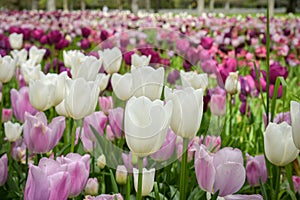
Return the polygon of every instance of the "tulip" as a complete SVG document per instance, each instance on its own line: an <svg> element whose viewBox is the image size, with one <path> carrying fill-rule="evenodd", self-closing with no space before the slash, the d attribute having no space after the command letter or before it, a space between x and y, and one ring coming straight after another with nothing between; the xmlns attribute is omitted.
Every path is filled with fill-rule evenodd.
<svg viewBox="0 0 300 200"><path fill-rule="evenodd" d="M26 161L26 144L25 144L23 139L21 136L17 141L12 143L11 150L11 155L13 159L19 162L25 163Z"/></svg>
<svg viewBox="0 0 300 200"><path fill-rule="evenodd" d="M128 173L126 167L123 165L118 165L116 171L116 182L121 185L125 185L127 182L127 175Z"/></svg>
<svg viewBox="0 0 300 200"><path fill-rule="evenodd" d="M180 73L180 75L183 87L193 87L195 89L200 89L200 88L204 90L207 88L208 84L208 78L207 74L197 74L197 73L192 71L190 72L185 72L181 70Z"/></svg>
<svg viewBox="0 0 300 200"><path fill-rule="evenodd" d="M89 176L90 166L90 155L86 154L82 156L76 153L69 153L67 156L63 157L58 157L57 160L61 165L67 165L67 169L66 171L70 174L71 180L69 194L69 198L75 197L80 194L80 193L84 188L87 182Z"/></svg>
<svg viewBox="0 0 300 200"><path fill-rule="evenodd" d="M2 57L0 54L0 82L2 83L6 83L10 81L15 73L16 66L16 62L10 56L6 56Z"/></svg>
<svg viewBox="0 0 300 200"><path fill-rule="evenodd" d="M91 29L90 29L86 27L82 27L81 29L81 33L83 37L88 38L91 33Z"/></svg>
<svg viewBox="0 0 300 200"><path fill-rule="evenodd" d="M128 100L132 95L132 89L133 85L132 74L128 73L122 75L115 73L112 76L111 82L113 90L113 91L118 98L125 101L126 100Z"/></svg>
<svg viewBox="0 0 300 200"><path fill-rule="evenodd" d="M123 153L122 154L122 159L125 166L128 171L128 172L132 173L134 167L137 167L137 161L138 159L136 155L132 154L132 152L129 152L129 154ZM144 157L143 162L143 167L146 167L147 165L147 157Z"/></svg>
<svg viewBox="0 0 300 200"><path fill-rule="evenodd" d="M98 59L93 56L85 56L81 58L79 62L72 62L71 60L71 69L72 79L76 79L81 77L85 79L87 81L94 81L96 78L102 64L102 59ZM77 58L76 58L74 59L79 59Z"/></svg>
<svg viewBox="0 0 300 200"><path fill-rule="evenodd" d="M238 72L229 72L229 76L227 78L225 82L225 88L228 93L232 95L236 94L237 93L240 91L240 84L238 80Z"/></svg>
<svg viewBox="0 0 300 200"><path fill-rule="evenodd" d="M199 148L199 145L195 154L195 170L198 183L201 189L208 192L219 191L219 196L224 197L232 194L236 192L243 186L245 179L246 174L243 165L243 159L242 152L238 149L233 149L228 147L220 150L214 154L210 154L202 144Z"/></svg>
<svg viewBox="0 0 300 200"><path fill-rule="evenodd" d="M97 165L100 169L104 169L104 168L106 165L106 158L104 154L100 155L97 159Z"/></svg>
<svg viewBox="0 0 300 200"><path fill-rule="evenodd" d="M109 109L112 109L113 107L113 101L112 96L105 97L103 96L104 97L99 97L99 105L101 110L106 114L108 114Z"/></svg>
<svg viewBox="0 0 300 200"><path fill-rule="evenodd" d="M188 40L184 39L180 39L176 41L176 48L182 56L183 55L184 55L186 51L187 51L190 46L190 44Z"/></svg>
<svg viewBox="0 0 300 200"><path fill-rule="evenodd" d="M200 67L201 65L201 69L206 73L211 74L215 72L216 72L217 64L218 64L217 61L216 61L212 59L207 59L209 60L202 61Z"/></svg>
<svg viewBox="0 0 300 200"><path fill-rule="evenodd" d="M150 61L151 59L151 55L148 56L148 57L144 55L140 56L137 54L133 54L131 57L131 63L134 67L138 68L140 67L149 66Z"/></svg>
<svg viewBox="0 0 300 200"><path fill-rule="evenodd" d="M221 147L221 138L219 135L218 137L214 136L206 135L205 140L204 139L203 143L207 148L208 151L213 152L217 152Z"/></svg>
<svg viewBox="0 0 300 200"><path fill-rule="evenodd" d="M7 179L8 173L8 161L7 154L5 154L1 156L0 159L0 186L4 185Z"/></svg>
<svg viewBox="0 0 300 200"><path fill-rule="evenodd" d="M292 101L291 100L290 107L290 114L291 118L292 130L293 140L295 145L299 150L300 148L300 122L299 124L300 116L300 104L298 102Z"/></svg>
<svg viewBox="0 0 300 200"><path fill-rule="evenodd" d="M90 126L91 126L96 130L98 134L102 136L104 132L104 129L106 125L107 120L107 116L101 111L97 111L99 112L95 112L88 116L84 118L83 126L86 137L90 140L95 142L96 140L96 138Z"/></svg>
<svg viewBox="0 0 300 200"><path fill-rule="evenodd" d="M82 141L84 151L87 152L92 153L96 146L96 142L89 139L85 132L86 132L83 127L81 130L81 135L80 132L80 127L79 127L77 128L76 129L76 134L75 132L76 136L75 137L78 137L80 134L81 143ZM75 146L77 144L76 140L78 139L76 138L74 142Z"/></svg>
<svg viewBox="0 0 300 200"><path fill-rule="evenodd" d="M296 147L293 141L292 134L292 127L285 122L281 123L282 124L269 123L265 131L264 136L264 144L265 154L268 160L272 163L278 166L284 166L296 159L299 153L299 151Z"/></svg>
<svg viewBox="0 0 300 200"><path fill-rule="evenodd" d="M117 138L121 138L122 137L123 125L123 121L124 109L120 107L112 109L111 108L108 112L108 117L110 126L114 134Z"/></svg>
<svg viewBox="0 0 300 200"><path fill-rule="evenodd" d="M103 59L103 63L105 71L110 74L112 74L119 71L121 65L122 59L122 52L116 47L112 48L114 49L104 49L104 51L100 51L98 52L100 57L101 58Z"/></svg>
<svg viewBox="0 0 300 200"><path fill-rule="evenodd" d="M104 91L106 88L108 84L110 75L109 74L99 73L98 75L97 73L96 80L100 81L99 82L100 91Z"/></svg>
<svg viewBox="0 0 300 200"><path fill-rule="evenodd" d="M112 143L115 139L115 136L112 130L110 125L107 125L106 130L106 138L108 141L112 141Z"/></svg>
<svg viewBox="0 0 300 200"><path fill-rule="evenodd" d="M167 82L171 84L175 84L178 79L179 79L180 75L178 70L176 69L174 69L171 73L170 71L167 79Z"/></svg>
<svg viewBox="0 0 300 200"><path fill-rule="evenodd" d="M226 96L217 94L213 94L211 97L210 104L211 113L217 116L222 116L226 114Z"/></svg>
<svg viewBox="0 0 300 200"><path fill-rule="evenodd" d="M4 108L2 110L2 120L1 118L2 122L6 122L11 120L12 118L12 109L8 109Z"/></svg>
<svg viewBox="0 0 300 200"><path fill-rule="evenodd" d="M125 109L125 136L127 144L129 148L135 155L140 156L146 156L151 154L159 150L164 141L166 137L170 122L172 111L173 102L169 102L165 105L163 105L163 101L159 100L152 101L148 98L143 96L138 98L132 97L127 103ZM139 111L143 110L143 112Z"/></svg>
<svg viewBox="0 0 300 200"><path fill-rule="evenodd" d="M300 177L298 176L292 176L292 177L294 188L295 193L296 193L300 194Z"/></svg>
<svg viewBox="0 0 300 200"><path fill-rule="evenodd" d="M85 197L85 199L83 200L123 200L123 198L121 194L115 194L111 195L107 194L103 194L99 195L95 197L89 196L89 195Z"/></svg>
<svg viewBox="0 0 300 200"><path fill-rule="evenodd" d="M172 91L169 88L165 87L165 97L167 101L173 101L173 112L171 120L171 127L174 132L178 135L184 138L193 138L196 134L200 126L202 118L203 110L203 90L201 89L195 90L191 87L185 88L182 90L176 90Z"/></svg>
<svg viewBox="0 0 300 200"><path fill-rule="evenodd" d="M213 41L213 38L207 37L203 37L201 40L201 46L206 49L210 49L212 47L214 39Z"/></svg>
<svg viewBox="0 0 300 200"><path fill-rule="evenodd" d="M63 133L66 125L65 122L65 118L61 116L53 118L51 123L48 126L46 115L42 112L40 112L35 115L32 115L28 113L25 113L25 121L23 129L24 133L24 139L25 143L30 151L34 153L46 153L53 149L59 141L62 136Z"/></svg>
<svg viewBox="0 0 300 200"><path fill-rule="evenodd" d="M30 79L35 80L39 79L40 78L41 66L40 64L36 65L35 64L33 60L27 60L25 63L21 64L21 71L24 79L27 84L29 83Z"/></svg>
<svg viewBox="0 0 300 200"><path fill-rule="evenodd" d="M26 62L28 54L28 51L25 49L21 49L23 50L15 50L11 51L11 54L16 63L16 66L20 67L22 64L22 63Z"/></svg>
<svg viewBox="0 0 300 200"><path fill-rule="evenodd" d="M21 34L13 33L9 35L9 40L10 46L14 49L21 49L23 45L23 34Z"/></svg>
<svg viewBox="0 0 300 200"><path fill-rule="evenodd" d="M151 153L151 158L156 161L164 161L169 159L173 155L175 147L176 141L177 136L176 135L172 130L173 129L169 128L167 134L166 138L160 149L156 152L152 154Z"/></svg>
<svg viewBox="0 0 300 200"><path fill-rule="evenodd" d="M86 184L85 189L85 194L89 195L93 195L94 196L98 194L98 190L99 184L97 178L89 178Z"/></svg>
<svg viewBox="0 0 300 200"><path fill-rule="evenodd" d="M85 55L81 52L79 50L75 50L65 51L64 49L63 53L63 57L65 66L67 67L71 67L71 65L72 65L76 66L80 64L81 60L85 58Z"/></svg>
<svg viewBox="0 0 300 200"><path fill-rule="evenodd" d="M12 107L14 115L18 121L23 122L25 117L25 113L27 112L33 115L37 112L32 106L30 103L29 98L28 91L28 87L23 87L18 91L14 89L10 90L11 96Z"/></svg>
<svg viewBox="0 0 300 200"><path fill-rule="evenodd" d="M183 149L183 138L179 136L177 136L176 141L176 152L177 158L179 162L182 162L182 158L184 153L187 152L187 162L191 162L193 158L194 154L194 145L197 144L198 144L199 137L195 137L191 140L188 143L188 145L186 149Z"/></svg>
<svg viewBox="0 0 300 200"><path fill-rule="evenodd" d="M35 46L32 46L29 51L29 58L31 61L32 59L35 64L40 64L46 52L46 49L39 49Z"/></svg>
<svg viewBox="0 0 300 200"><path fill-rule="evenodd" d="M25 187L24 196L24 200L39 199L47 199L51 200L60 199L67 199L68 197L69 190L71 186L71 178L70 174L66 170L66 166L63 166L54 160L46 158L42 158L39 162L38 166L29 165L29 169L28 176Z"/></svg>
<svg viewBox="0 0 300 200"><path fill-rule="evenodd" d="M149 194L152 190L154 185L155 169L153 168L149 170L148 170L145 168L143 168L142 174L143 172L142 181L142 196L145 196ZM134 187L137 192L138 186L138 176L139 172L138 169L134 168L133 168L134 186Z"/></svg>
<svg viewBox="0 0 300 200"><path fill-rule="evenodd" d="M8 141L13 142L17 141L20 137L23 129L23 125L22 127L19 123L13 123L10 121L4 123L4 127L5 135L8 140Z"/></svg>
<svg viewBox="0 0 300 200"><path fill-rule="evenodd" d="M259 155L254 157L247 155L247 160L246 171L247 179L250 185L253 186L259 186L259 180L261 180L263 184L264 183L267 181L268 175L267 169L266 166L265 159L264 155Z"/></svg>
<svg viewBox="0 0 300 200"><path fill-rule="evenodd" d="M68 116L72 117L74 119L81 119L89 115L95 110L97 103L98 98L100 91L99 84L99 80L97 80L93 82L88 82L82 78L81 78L74 80L68 79L66 83L65 95L65 99L63 100L61 104L63 104L67 115Z"/></svg>

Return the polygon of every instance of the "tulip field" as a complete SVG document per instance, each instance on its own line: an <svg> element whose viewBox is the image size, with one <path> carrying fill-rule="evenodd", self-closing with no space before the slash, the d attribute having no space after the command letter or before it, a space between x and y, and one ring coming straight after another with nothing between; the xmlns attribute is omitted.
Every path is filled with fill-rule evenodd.
<svg viewBox="0 0 300 200"><path fill-rule="evenodd" d="M129 200L133 199L190 200L262 200L295 200L300 199L300 19L294 15L286 15L271 17L267 14L245 15L204 14L196 16L185 13L175 14L171 13L159 14L140 12L136 15L126 11L8 11L2 10L0 16L0 199L49 200L79 199L92 200Z"/></svg>

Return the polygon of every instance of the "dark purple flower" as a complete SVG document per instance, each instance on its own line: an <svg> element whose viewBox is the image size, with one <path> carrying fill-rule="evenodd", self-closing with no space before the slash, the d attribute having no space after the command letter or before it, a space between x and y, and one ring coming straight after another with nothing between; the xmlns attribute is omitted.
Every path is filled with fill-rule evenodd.
<svg viewBox="0 0 300 200"><path fill-rule="evenodd" d="M109 36L109 34L106 30L102 29L104 30L101 30L100 37L102 41L106 40Z"/></svg>
<svg viewBox="0 0 300 200"><path fill-rule="evenodd" d="M85 38L83 38L80 43L80 47L83 49L89 49L91 47L91 43Z"/></svg>
<svg viewBox="0 0 300 200"><path fill-rule="evenodd" d="M130 52L123 53L123 58L125 62L126 65L131 65L131 56L135 53L132 51L128 51Z"/></svg>
<svg viewBox="0 0 300 200"><path fill-rule="evenodd" d="M86 27L82 27L81 30L82 36L86 38L88 38L91 33L91 30L90 29Z"/></svg>
<svg viewBox="0 0 300 200"><path fill-rule="evenodd" d="M172 71L171 71L168 76L167 81L167 82L171 84L175 84L178 79L180 78L180 74L178 70L176 69Z"/></svg>
<svg viewBox="0 0 300 200"><path fill-rule="evenodd" d="M58 30L51 30L53 31L49 32L47 36L48 36L49 43L51 44L59 42L62 38L63 37L62 33Z"/></svg>
<svg viewBox="0 0 300 200"><path fill-rule="evenodd" d="M201 39L201 43L200 43L203 48L206 49L210 49L212 47L213 43L213 39L210 37L204 37Z"/></svg>
<svg viewBox="0 0 300 200"><path fill-rule="evenodd" d="M44 34L44 31L40 29L36 29L32 31L32 36L34 39L39 41Z"/></svg>

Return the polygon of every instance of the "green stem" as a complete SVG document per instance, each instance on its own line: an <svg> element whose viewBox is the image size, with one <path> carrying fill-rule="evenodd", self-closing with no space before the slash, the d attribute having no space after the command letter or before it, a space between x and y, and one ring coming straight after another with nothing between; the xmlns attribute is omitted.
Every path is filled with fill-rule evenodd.
<svg viewBox="0 0 300 200"><path fill-rule="evenodd" d="M71 134L72 134L71 137L71 145L70 152L73 153L74 151L74 144L75 146L74 142L75 144L76 129L76 123L75 119L72 119L73 123L73 126Z"/></svg>
<svg viewBox="0 0 300 200"><path fill-rule="evenodd" d="M269 8L269 4L268 2L267 9L267 16L266 39L266 59L267 71L266 69L267 74L266 79L267 77L266 84L267 97L266 104L266 110L267 122L269 122L269 96L270 78L270 23Z"/></svg>
<svg viewBox="0 0 300 200"><path fill-rule="evenodd" d="M234 96L230 95L229 102L229 110L230 114L229 119L229 134L232 134L232 101L233 97Z"/></svg>
<svg viewBox="0 0 300 200"><path fill-rule="evenodd" d="M26 161L26 180L27 180L29 168L28 165L28 160L29 152L27 148L26 149L26 156L25 161L26 159L25 163Z"/></svg>
<svg viewBox="0 0 300 200"><path fill-rule="evenodd" d="M276 166L276 178L275 193L275 199L278 199L278 195L280 191L279 192L280 180L280 167L278 166Z"/></svg>
<svg viewBox="0 0 300 200"><path fill-rule="evenodd" d="M130 182L130 178L131 178L129 174L127 177L126 192L126 200L130 200L131 187Z"/></svg>
<svg viewBox="0 0 300 200"><path fill-rule="evenodd" d="M186 173L187 162L188 144L189 140L188 138L184 138L183 141L183 151L181 163L181 167L180 180L180 200L185 200L186 198L186 178L187 180Z"/></svg>
<svg viewBox="0 0 300 200"><path fill-rule="evenodd" d="M92 170L92 175L94 178L95 172L95 145L96 147L95 142L93 142L93 150L91 154L92 158L92 164L91 162L92 168L91 167Z"/></svg>
<svg viewBox="0 0 300 200"><path fill-rule="evenodd" d="M138 185L137 196L137 200L142 200L142 186L143 170L143 159L142 157L138 157L138 172L139 170L138 179Z"/></svg>

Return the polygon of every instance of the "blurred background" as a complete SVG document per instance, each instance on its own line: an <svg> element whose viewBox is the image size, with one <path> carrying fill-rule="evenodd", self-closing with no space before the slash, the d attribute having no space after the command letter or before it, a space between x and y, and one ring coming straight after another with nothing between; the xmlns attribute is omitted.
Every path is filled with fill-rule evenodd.
<svg viewBox="0 0 300 200"><path fill-rule="evenodd" d="M202 12L212 12L235 13L256 13L266 9L268 1L270 2L271 8L271 12L280 13L298 13L300 10L300 0L0 0L0 8L12 10L35 9L53 10L60 9L66 10L103 9L104 6L110 9L130 10L136 12L139 10L146 10L150 12L180 12L184 11L196 14L200 14Z"/></svg>

